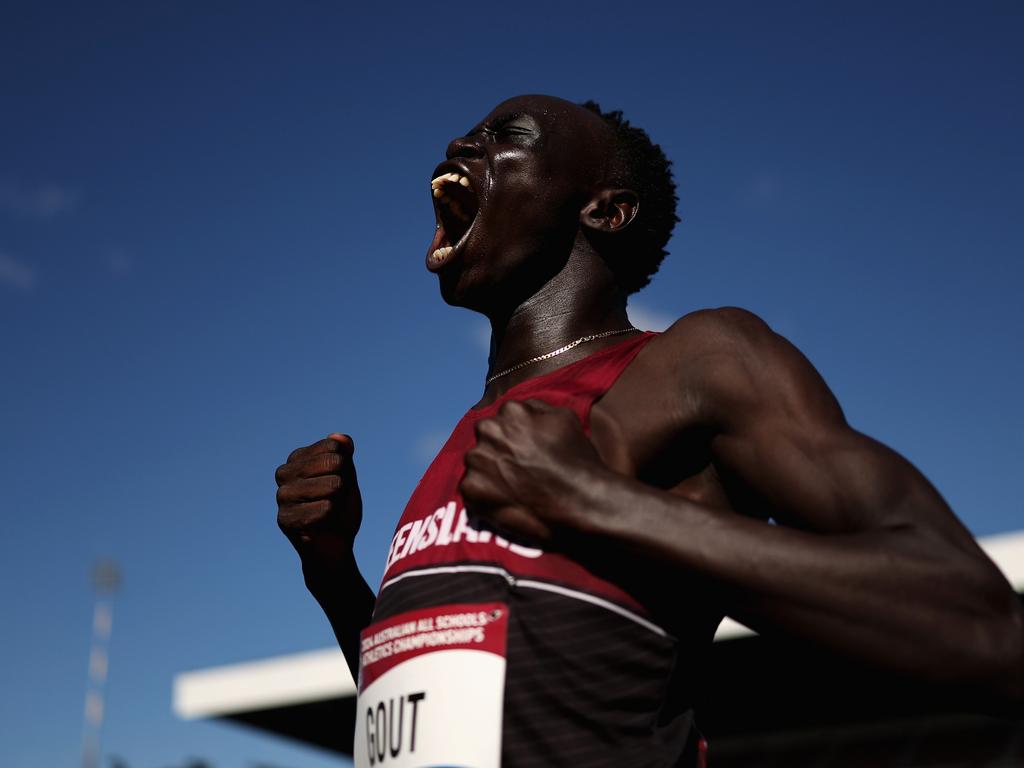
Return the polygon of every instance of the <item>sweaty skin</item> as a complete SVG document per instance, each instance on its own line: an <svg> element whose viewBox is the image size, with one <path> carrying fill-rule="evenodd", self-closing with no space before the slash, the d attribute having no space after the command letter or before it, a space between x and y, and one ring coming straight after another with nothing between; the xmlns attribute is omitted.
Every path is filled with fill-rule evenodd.
<svg viewBox="0 0 1024 768"><path fill-rule="evenodd" d="M763 634L785 634L902 675L942 684L985 709L1024 709L1024 611L1015 593L928 481L905 458L848 426L831 391L802 354L750 312L728 308L690 313L648 344L592 410L589 440L574 413L535 401L506 403L495 418L480 421L460 489L469 514L511 537L559 550L644 598L663 624L678 635L709 636L706 629L728 614ZM595 114L562 99L526 95L503 102L465 136L455 139L431 179L450 172L468 178L474 196L459 198L474 215L467 231L435 197L439 226L426 256L446 302L485 313L492 325L492 373L587 335L627 327L626 299L598 248L628 230L642 201L636 193L607 182L611 132ZM279 524L301 555L307 584L324 608L351 665L355 660L359 631L369 623L374 597L355 565L350 550L361 512L349 438L337 435L296 451L278 471ZM478 407L491 403L516 383L564 366L624 339L621 335L594 342L500 378L486 387ZM704 605L703 618L678 615L666 584L684 584ZM440 260L432 254L446 243L452 247Z"/></svg>

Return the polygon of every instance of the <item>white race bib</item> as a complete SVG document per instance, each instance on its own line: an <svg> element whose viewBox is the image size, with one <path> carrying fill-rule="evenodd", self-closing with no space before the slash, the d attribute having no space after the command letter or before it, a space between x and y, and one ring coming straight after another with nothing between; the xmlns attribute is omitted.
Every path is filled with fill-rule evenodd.
<svg viewBox="0 0 1024 768"><path fill-rule="evenodd" d="M422 768L447 767L494 768L500 767L508 608L504 603L475 603L439 606L407 612L368 626L361 634L361 652L354 751L356 768Z"/></svg>

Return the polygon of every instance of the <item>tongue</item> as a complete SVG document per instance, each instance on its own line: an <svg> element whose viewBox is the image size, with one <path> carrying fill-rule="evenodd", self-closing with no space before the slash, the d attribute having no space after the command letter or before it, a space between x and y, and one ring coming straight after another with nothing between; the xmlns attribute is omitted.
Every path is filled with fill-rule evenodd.
<svg viewBox="0 0 1024 768"><path fill-rule="evenodd" d="M448 239L445 230L443 226L438 226L431 242L428 255L433 253L438 248L450 245L451 244Z"/></svg>

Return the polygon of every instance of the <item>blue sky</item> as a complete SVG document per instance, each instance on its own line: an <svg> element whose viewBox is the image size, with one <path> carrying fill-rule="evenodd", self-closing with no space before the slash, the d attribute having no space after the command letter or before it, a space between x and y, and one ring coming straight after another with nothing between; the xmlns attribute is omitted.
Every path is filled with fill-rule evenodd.
<svg viewBox="0 0 1024 768"><path fill-rule="evenodd" d="M115 611L106 747L136 768L176 765L192 754L225 765L336 766L332 757L217 723L181 723L170 713L171 679L179 671L331 645L330 629L303 588L295 555L276 529L273 471L292 448L337 430L354 434L366 512L356 556L375 584L395 520L437 445L482 389L487 328L478 317L444 306L422 260L433 230L428 177L447 143L509 94L540 91L620 109L651 133L675 162L683 216L661 274L630 303L637 322L658 327L695 308L735 304L754 310L803 349L833 387L853 425L893 446L923 470L977 535L1024 528L1024 507L1014 482L1024 461L1022 378L1024 204L1023 6L1011 1L968 3L521 3L510 5L279 3L10 3L0 15L0 496L6 533L0 541L0 589L8 609L3 640L0 764L16 768L77 761L91 614L89 569L101 554L119 559L126 579Z"/></svg>

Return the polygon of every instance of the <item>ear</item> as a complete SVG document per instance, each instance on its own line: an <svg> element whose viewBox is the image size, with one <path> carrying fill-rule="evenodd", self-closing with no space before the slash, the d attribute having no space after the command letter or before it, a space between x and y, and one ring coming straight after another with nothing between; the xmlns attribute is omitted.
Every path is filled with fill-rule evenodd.
<svg viewBox="0 0 1024 768"><path fill-rule="evenodd" d="M581 211L580 216L580 221L585 227L600 232L613 233L624 229L636 216L639 209L639 199L636 193L628 189L603 189L596 193Z"/></svg>

